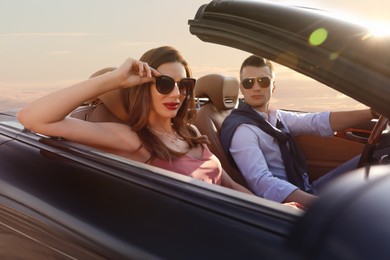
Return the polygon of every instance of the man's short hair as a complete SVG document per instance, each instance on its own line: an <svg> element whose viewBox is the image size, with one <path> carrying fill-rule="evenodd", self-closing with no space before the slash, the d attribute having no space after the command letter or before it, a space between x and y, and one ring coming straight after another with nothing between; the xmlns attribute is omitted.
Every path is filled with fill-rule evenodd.
<svg viewBox="0 0 390 260"><path fill-rule="evenodd" d="M252 66L255 67L263 67L267 66L269 67L273 77L274 75L274 69L272 64L271 61L259 56L255 55L251 55L243 61L243 62L240 69L240 78L244 67Z"/></svg>

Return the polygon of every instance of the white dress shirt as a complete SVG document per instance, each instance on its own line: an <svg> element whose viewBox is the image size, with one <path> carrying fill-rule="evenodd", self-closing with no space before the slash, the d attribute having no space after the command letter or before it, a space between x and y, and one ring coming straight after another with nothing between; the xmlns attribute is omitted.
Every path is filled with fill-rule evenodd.
<svg viewBox="0 0 390 260"><path fill-rule="evenodd" d="M248 124L242 124L236 130L233 136L230 148L231 154L252 191L257 195L273 201L282 202L294 191L299 188L288 182L283 161L277 140L254 125ZM297 113L274 109L270 109L268 114L256 111L258 113L267 120L275 127L278 118L284 126L281 130L289 133L294 136L305 134L328 136L332 136L334 133L330 125L329 118L330 112L310 113ZM306 173L304 182L307 189L311 187Z"/></svg>

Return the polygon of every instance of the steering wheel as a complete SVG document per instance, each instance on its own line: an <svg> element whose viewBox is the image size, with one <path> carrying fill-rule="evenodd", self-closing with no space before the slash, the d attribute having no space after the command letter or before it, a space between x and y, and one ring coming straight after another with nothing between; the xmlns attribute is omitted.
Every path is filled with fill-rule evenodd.
<svg viewBox="0 0 390 260"><path fill-rule="evenodd" d="M389 119L381 115L378 120L373 129L367 141L367 143L361 155L361 157L358 166L359 168L366 165L371 161L373 153L374 153L376 144L379 142L381 135L383 131L386 127L389 122Z"/></svg>

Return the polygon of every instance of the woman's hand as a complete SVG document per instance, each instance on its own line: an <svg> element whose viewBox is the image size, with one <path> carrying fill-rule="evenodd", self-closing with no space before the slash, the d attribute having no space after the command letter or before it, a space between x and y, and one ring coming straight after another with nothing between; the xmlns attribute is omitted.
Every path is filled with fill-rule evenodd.
<svg viewBox="0 0 390 260"><path fill-rule="evenodd" d="M162 75L158 71L148 65L148 63L137 60L130 58L128 58L125 62L114 71L121 79L121 87L132 87L137 86L144 83L151 82L153 77Z"/></svg>

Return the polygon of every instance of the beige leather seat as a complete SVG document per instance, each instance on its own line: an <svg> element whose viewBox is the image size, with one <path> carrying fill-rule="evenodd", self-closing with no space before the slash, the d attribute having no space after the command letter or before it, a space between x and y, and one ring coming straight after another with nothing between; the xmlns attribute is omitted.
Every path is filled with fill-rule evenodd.
<svg viewBox="0 0 390 260"><path fill-rule="evenodd" d="M225 76L220 74L209 74L198 79L195 86L195 96L198 98L207 98L208 100L198 111L195 124L201 133L207 135L210 141L209 150L218 157L225 171L230 175L232 179L244 186L248 187L241 173L230 163L221 146L219 135L221 126L225 118L229 115L231 111L236 105L238 101L239 89L239 81L234 77Z"/></svg>
<svg viewBox="0 0 390 260"><path fill-rule="evenodd" d="M97 100L93 102L92 103L81 106L75 110L70 114L70 117L77 118L85 121L96 122L124 122L121 120L112 113L102 101L98 100Z"/></svg>
<svg viewBox="0 0 390 260"><path fill-rule="evenodd" d="M126 89L121 89L108 92L100 96L95 100L91 100L91 101L73 111L70 115L72 117L87 121L96 122L123 122L127 121L126 105L126 101L127 95ZM107 67L97 71L90 76L90 78L109 72L115 69L114 67Z"/></svg>

